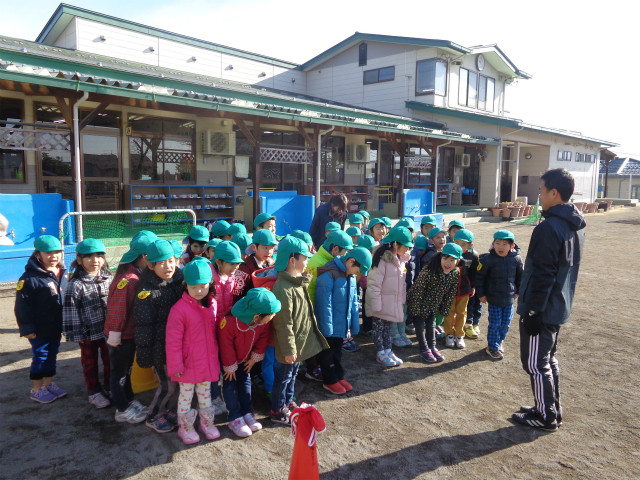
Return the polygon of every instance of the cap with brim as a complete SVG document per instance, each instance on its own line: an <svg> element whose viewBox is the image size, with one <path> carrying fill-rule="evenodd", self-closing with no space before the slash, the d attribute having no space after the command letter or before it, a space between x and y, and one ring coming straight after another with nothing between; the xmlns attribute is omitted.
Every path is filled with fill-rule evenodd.
<svg viewBox="0 0 640 480"><path fill-rule="evenodd" d="M240 223L234 223L232 224L231 224L227 231L227 234L233 236L239 233L246 234L247 232L246 226Z"/></svg>
<svg viewBox="0 0 640 480"><path fill-rule="evenodd" d="M257 228L265 222L271 219L276 220L276 217L267 213L262 213L258 214L255 218L253 224L255 229L256 228Z"/></svg>
<svg viewBox="0 0 640 480"><path fill-rule="evenodd" d="M303 231L298 229L292 231L291 235L304 241L307 245L307 246L311 246L313 243L312 239L309 233Z"/></svg>
<svg viewBox="0 0 640 480"><path fill-rule="evenodd" d="M447 255L457 259L459 259L463 254L462 248L458 245L454 243L449 243L444 246L444 247L442 251L442 255Z"/></svg>
<svg viewBox="0 0 640 480"><path fill-rule="evenodd" d="M387 236L382 239L381 243L385 244L388 243L395 242L410 248L412 248L414 245L412 241L412 235L409 229L405 227L400 226L391 228Z"/></svg>
<svg viewBox="0 0 640 480"><path fill-rule="evenodd" d="M253 242L252 238L249 235L241 233L237 233L231 238L231 242L235 243L240 248L241 252L245 251L249 245L251 245Z"/></svg>
<svg viewBox="0 0 640 480"><path fill-rule="evenodd" d="M424 217L423 217L421 221L421 225L429 224L434 225L436 225L437 221L436 217L432 215L428 215Z"/></svg>
<svg viewBox="0 0 640 480"><path fill-rule="evenodd" d="M351 236L344 231L340 230L330 232L322 246L328 252L329 252L331 245L337 246L343 249L349 250L353 249L353 241Z"/></svg>
<svg viewBox="0 0 640 480"><path fill-rule="evenodd" d="M494 240L499 239L501 239L515 241L515 237L514 237L513 233L507 230L499 230L495 232L493 236Z"/></svg>
<svg viewBox="0 0 640 480"><path fill-rule="evenodd" d="M289 260L293 254L301 254L307 257L312 257L308 247L304 241L298 238L288 235L278 244L278 253L276 258L274 267L276 271L284 271L288 264Z"/></svg>
<svg viewBox="0 0 640 480"><path fill-rule="evenodd" d="M361 232L360 228L352 226L352 227L347 228L346 232L347 234L348 235L352 237L362 235L362 230Z"/></svg>
<svg viewBox="0 0 640 480"><path fill-rule="evenodd" d="M460 240L465 242L472 243L474 239L474 235L473 234L470 230L464 229L460 229L455 233L454 240Z"/></svg>
<svg viewBox="0 0 640 480"><path fill-rule="evenodd" d="M351 225L356 224L362 224L364 221L364 217L358 213L354 213L356 214L352 214L349 218L349 222Z"/></svg>
<svg viewBox="0 0 640 480"><path fill-rule="evenodd" d="M432 239L437 235L442 232L446 232L445 230L439 227L433 227L428 233L428 239Z"/></svg>
<svg viewBox="0 0 640 480"><path fill-rule="evenodd" d="M371 267L372 263L372 256L370 251L365 248L361 247L357 247L347 253L344 257L345 259L354 258L360 265L360 270L363 275L367 275L367 273Z"/></svg>
<svg viewBox="0 0 640 480"><path fill-rule="evenodd" d="M415 246L418 250L426 250L428 246L428 238L423 235L419 235L415 238L414 242Z"/></svg>
<svg viewBox="0 0 640 480"><path fill-rule="evenodd" d="M209 232L206 227L199 225L194 225L191 229L189 233L189 237L194 241L201 242L207 242L209 239Z"/></svg>
<svg viewBox="0 0 640 480"><path fill-rule="evenodd" d="M341 225L336 222L328 222L325 226L325 232L328 231L334 231L341 230Z"/></svg>
<svg viewBox="0 0 640 480"><path fill-rule="evenodd" d="M231 310L231 314L246 324L250 324L255 315L270 314L278 313L281 309L281 303L272 292L265 288L254 288L249 290L246 295L234 304Z"/></svg>
<svg viewBox="0 0 640 480"><path fill-rule="evenodd" d="M207 242L207 247L212 247L214 248L222 242L223 240L218 238L214 238Z"/></svg>
<svg viewBox="0 0 640 480"><path fill-rule="evenodd" d="M375 240L372 236L368 235L361 235L357 240L357 246L365 248L370 251L374 248L375 244Z"/></svg>
<svg viewBox="0 0 640 480"><path fill-rule="evenodd" d="M230 241L223 241L215 247L215 252L214 259L224 261L230 263L242 263L242 260L240 248L234 243Z"/></svg>
<svg viewBox="0 0 640 480"><path fill-rule="evenodd" d="M59 239L51 235L42 235L34 240L34 247L36 251L44 252L61 251L62 247L61 243Z"/></svg>
<svg viewBox="0 0 640 480"><path fill-rule="evenodd" d="M174 251L174 256L179 257L182 255L183 251L183 247L181 243L179 241L175 240L168 240L171 245Z"/></svg>
<svg viewBox="0 0 640 480"><path fill-rule="evenodd" d="M271 231L267 229L260 229L253 233L252 243L256 245L261 245L272 246L277 244L275 237Z"/></svg>
<svg viewBox="0 0 640 480"><path fill-rule="evenodd" d="M129 245L130 249L121 257L120 263L130 263L140 256L146 254L149 246L158 239L157 235L155 233L148 231L140 231L133 237Z"/></svg>
<svg viewBox="0 0 640 480"><path fill-rule="evenodd" d="M174 252L173 248L169 242L165 240L156 240L148 246L147 251L147 259L149 263L154 263L164 261L170 258L174 257Z"/></svg>
<svg viewBox="0 0 640 480"><path fill-rule="evenodd" d="M376 224L381 224L386 227L386 225L384 221L380 218L374 218L372 219L371 219L369 225L368 223L368 228L370 232Z"/></svg>
<svg viewBox="0 0 640 480"><path fill-rule="evenodd" d="M411 231L415 230L414 229L414 223L413 219L409 218L403 218L397 222L395 226L402 226L409 229Z"/></svg>
<svg viewBox="0 0 640 480"><path fill-rule="evenodd" d="M390 218L385 216L386 217L381 217L381 219L388 228L391 228L392 226L392 222Z"/></svg>
<svg viewBox="0 0 640 480"><path fill-rule="evenodd" d="M105 245L100 240L93 238L88 238L79 243L76 248L76 253L83 255L95 253L105 253L106 251Z"/></svg>
<svg viewBox="0 0 640 480"><path fill-rule="evenodd" d="M228 235L228 231L230 227L229 223L223 220L217 220L211 228L211 235L214 237L220 237ZM209 238L207 235L207 240Z"/></svg>
<svg viewBox="0 0 640 480"><path fill-rule="evenodd" d="M357 213L364 217L364 218L368 220L370 219L370 215L367 211L363 210L361 210L357 212Z"/></svg>
<svg viewBox="0 0 640 480"><path fill-rule="evenodd" d="M449 223L448 228L449 229L451 229L453 227L458 227L462 229L464 228L464 223L460 220L453 220Z"/></svg>
<svg viewBox="0 0 640 480"><path fill-rule="evenodd" d="M210 266L211 262L207 259L203 257L194 257L195 258L185 266L183 270L184 280L187 285L198 285L211 283L212 279L212 271Z"/></svg>

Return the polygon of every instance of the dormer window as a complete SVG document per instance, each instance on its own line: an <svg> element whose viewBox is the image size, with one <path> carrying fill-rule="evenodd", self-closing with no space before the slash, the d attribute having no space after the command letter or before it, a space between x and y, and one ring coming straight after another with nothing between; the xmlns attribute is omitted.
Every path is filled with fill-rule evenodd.
<svg viewBox="0 0 640 480"><path fill-rule="evenodd" d="M495 79L464 68L460 68L459 79L459 83L458 104L464 106L492 112L494 111L495 83Z"/></svg>
<svg viewBox="0 0 640 480"><path fill-rule="evenodd" d="M416 95L424 95L433 94L442 96L446 95L446 86L447 64L444 60L433 58L416 62Z"/></svg>

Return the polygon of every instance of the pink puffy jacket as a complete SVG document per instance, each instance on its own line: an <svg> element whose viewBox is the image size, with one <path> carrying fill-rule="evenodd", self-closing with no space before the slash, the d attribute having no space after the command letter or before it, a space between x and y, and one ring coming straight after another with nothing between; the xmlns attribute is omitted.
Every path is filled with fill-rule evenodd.
<svg viewBox="0 0 640 480"><path fill-rule="evenodd" d="M375 317L392 322L402 322L404 318L403 306L406 300L405 264L410 258L409 252L400 259L389 251L385 251L377 267L371 268L367 275L367 293L365 299L365 310L368 316Z"/></svg>
<svg viewBox="0 0 640 480"><path fill-rule="evenodd" d="M166 351L167 369L172 381L186 383L215 382L219 381L220 369L218 346L216 332L216 303L214 299L210 307L205 307L198 301L184 292L182 298L172 307L168 317L166 329ZM182 372L181 377L176 377L175 374Z"/></svg>
<svg viewBox="0 0 640 480"><path fill-rule="evenodd" d="M215 284L216 300L217 306L216 321L217 325L226 315L230 314L233 303L233 291L235 287L234 276L228 276L224 278L219 275L212 262L211 266L213 277Z"/></svg>

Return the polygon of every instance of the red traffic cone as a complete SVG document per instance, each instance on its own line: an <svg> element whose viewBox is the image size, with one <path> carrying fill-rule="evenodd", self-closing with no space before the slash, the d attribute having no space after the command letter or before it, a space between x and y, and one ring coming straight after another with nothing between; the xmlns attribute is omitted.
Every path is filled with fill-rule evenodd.
<svg viewBox="0 0 640 480"><path fill-rule="evenodd" d="M319 479L319 468L317 454L316 439L318 433L323 433L326 429L325 423L323 417L314 406L303 403L302 405L291 412L291 417L292 434L295 439L293 452L288 480L314 480Z"/></svg>

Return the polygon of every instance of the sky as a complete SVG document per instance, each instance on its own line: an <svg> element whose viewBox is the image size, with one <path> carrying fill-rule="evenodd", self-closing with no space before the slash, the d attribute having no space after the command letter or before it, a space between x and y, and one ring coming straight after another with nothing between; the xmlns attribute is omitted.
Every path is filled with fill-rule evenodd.
<svg viewBox="0 0 640 480"><path fill-rule="evenodd" d="M633 2L614 0L605 2L564 0L527 2L512 0L459 1L405 0L350 0L314 2L295 0L109 0L66 0L75 6L220 44L296 63L302 63L357 32L448 40L466 47L496 43L518 68L532 75L531 79L518 81L507 88L506 105L507 115L532 124L575 131L584 135L621 145L612 149L620 156L629 156L640 159L640 137L635 116L640 110L640 95L633 94L640 78L640 63L637 59L640 40ZM31 0L27 2L13 2L11 9L4 8L0 20L0 34L34 41L60 2L51 0Z"/></svg>

